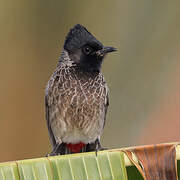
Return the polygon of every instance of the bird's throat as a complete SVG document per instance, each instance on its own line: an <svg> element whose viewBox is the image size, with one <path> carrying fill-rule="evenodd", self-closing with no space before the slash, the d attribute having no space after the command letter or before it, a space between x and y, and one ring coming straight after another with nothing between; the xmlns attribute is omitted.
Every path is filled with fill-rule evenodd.
<svg viewBox="0 0 180 180"><path fill-rule="evenodd" d="M82 149L82 148L86 146L87 145L81 142L80 142L76 144L70 144L72 143L66 144L66 146L71 152L75 153L79 153Z"/></svg>

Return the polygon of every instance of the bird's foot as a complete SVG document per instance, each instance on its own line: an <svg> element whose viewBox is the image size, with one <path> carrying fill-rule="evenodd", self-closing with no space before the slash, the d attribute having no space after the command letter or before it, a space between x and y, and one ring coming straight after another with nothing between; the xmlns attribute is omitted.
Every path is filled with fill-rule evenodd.
<svg viewBox="0 0 180 180"><path fill-rule="evenodd" d="M101 151L108 150L108 148L104 147L102 147L98 150Z"/></svg>
<svg viewBox="0 0 180 180"><path fill-rule="evenodd" d="M63 154L64 144L65 143L60 143L62 144L56 144L56 145L53 149L51 153L46 154L46 157L53 156L57 156Z"/></svg>
<svg viewBox="0 0 180 180"><path fill-rule="evenodd" d="M45 157L54 156L62 155L60 153L56 153L52 151L51 153L47 153Z"/></svg>
<svg viewBox="0 0 180 180"><path fill-rule="evenodd" d="M95 149L95 153L97 157L98 150L99 151L107 150L109 148L105 148L101 146L100 141L98 138L95 142L95 146L96 144Z"/></svg>

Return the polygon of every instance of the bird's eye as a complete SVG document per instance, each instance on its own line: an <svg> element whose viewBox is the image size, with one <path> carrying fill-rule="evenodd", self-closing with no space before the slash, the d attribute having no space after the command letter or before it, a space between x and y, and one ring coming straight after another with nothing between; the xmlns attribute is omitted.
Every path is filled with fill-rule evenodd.
<svg viewBox="0 0 180 180"><path fill-rule="evenodd" d="M94 50L89 46L85 46L83 49L84 53L88 55Z"/></svg>

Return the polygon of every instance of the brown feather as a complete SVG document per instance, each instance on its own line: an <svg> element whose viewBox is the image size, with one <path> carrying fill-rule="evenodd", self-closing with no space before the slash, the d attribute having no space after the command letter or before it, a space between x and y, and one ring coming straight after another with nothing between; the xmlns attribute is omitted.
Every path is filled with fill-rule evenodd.
<svg viewBox="0 0 180 180"><path fill-rule="evenodd" d="M75 143L82 142L87 144L93 142L100 137L104 126L108 103L108 89L107 85L103 76L100 72L84 72L78 65L73 63L70 59L67 62L68 55L65 50L62 55L63 59L59 64L56 69L49 81L46 90L46 116L48 128L50 135L52 135L51 140L53 146L62 142L67 143ZM66 61L64 60L66 57Z"/></svg>

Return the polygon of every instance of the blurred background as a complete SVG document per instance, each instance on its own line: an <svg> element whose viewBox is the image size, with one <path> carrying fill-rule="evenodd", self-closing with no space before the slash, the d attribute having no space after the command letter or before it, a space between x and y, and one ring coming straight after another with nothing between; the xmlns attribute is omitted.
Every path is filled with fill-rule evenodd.
<svg viewBox="0 0 180 180"><path fill-rule="evenodd" d="M0 3L0 144L0 162L5 161L32 158L43 156L51 150L45 118L44 101L44 92L46 84L57 64L58 58L62 48L65 37L70 28L78 23L82 24L100 40L103 44L117 47L119 52L110 54L104 62L103 71L110 88L110 105L105 129L102 138L102 142L105 147L114 148L146 144L168 142L180 141L180 135L179 131L180 123L180 32L180 0L171 1L167 0L154 1L150 0L142 0L138 1L130 0L76 1L72 0L64 1L56 0L52 1L48 0L33 0L29 1L19 0L1 0Z"/></svg>

